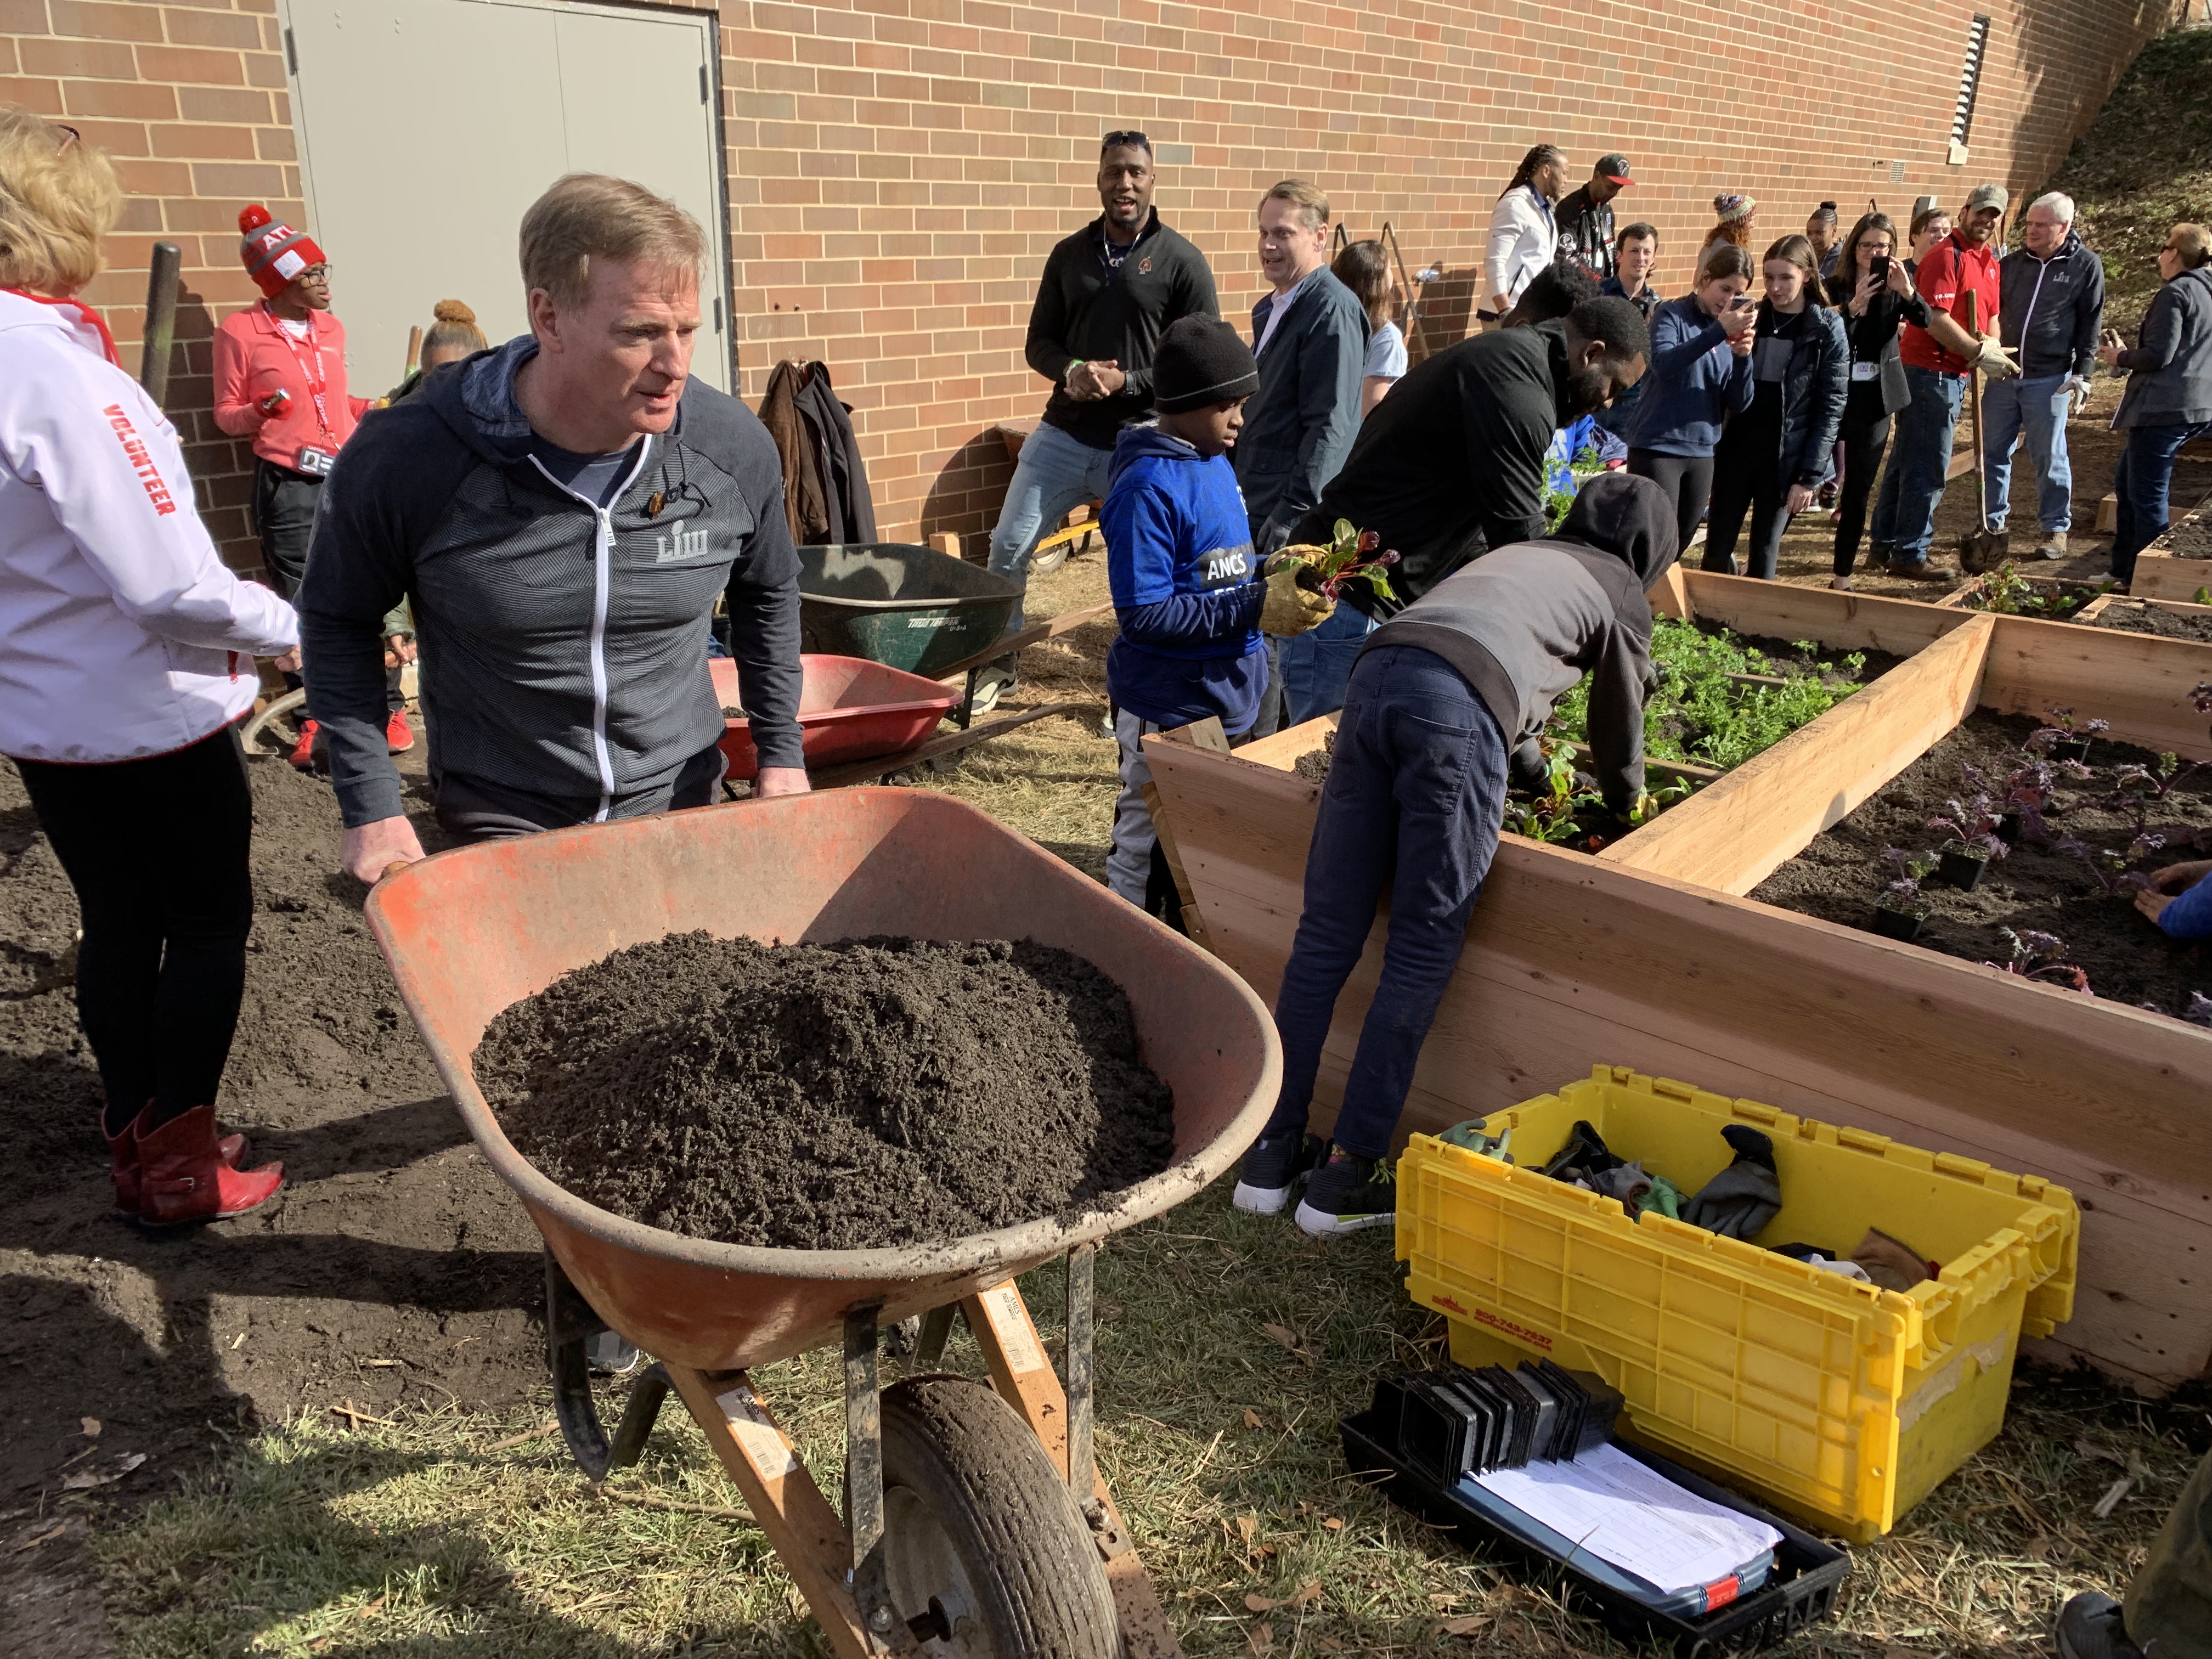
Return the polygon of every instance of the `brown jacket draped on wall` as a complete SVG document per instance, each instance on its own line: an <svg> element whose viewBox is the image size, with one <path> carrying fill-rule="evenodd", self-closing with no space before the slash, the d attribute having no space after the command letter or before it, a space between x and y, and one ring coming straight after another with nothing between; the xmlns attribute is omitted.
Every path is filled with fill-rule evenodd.
<svg viewBox="0 0 2212 1659"><path fill-rule="evenodd" d="M792 536L797 545L873 543L878 532L871 491L847 406L837 399L825 364L785 360L773 369L759 412L781 455L786 510Z"/></svg>

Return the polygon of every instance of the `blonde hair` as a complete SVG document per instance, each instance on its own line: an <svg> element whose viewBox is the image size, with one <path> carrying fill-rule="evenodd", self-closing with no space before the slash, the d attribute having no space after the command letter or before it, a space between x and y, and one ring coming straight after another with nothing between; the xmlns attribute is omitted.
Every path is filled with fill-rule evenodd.
<svg viewBox="0 0 2212 1659"><path fill-rule="evenodd" d="M2178 254L2185 269L2198 269L2212 262L2212 233L2203 225L2186 222L2174 224L2166 242Z"/></svg>
<svg viewBox="0 0 2212 1659"><path fill-rule="evenodd" d="M422 338L420 349L426 357L430 352L460 347L473 352L488 349L489 343L471 308L458 300L441 300L434 308L434 324Z"/></svg>
<svg viewBox="0 0 2212 1659"><path fill-rule="evenodd" d="M1330 223L1330 207L1327 198L1316 185L1299 179L1289 179L1278 182L1263 196L1261 207L1269 200L1284 200L1301 208L1301 219L1305 229L1317 229Z"/></svg>
<svg viewBox="0 0 2212 1659"><path fill-rule="evenodd" d="M122 191L106 153L85 144L63 128L15 106L0 106L0 284L59 296L71 295L89 283L104 264L100 243L118 216Z"/></svg>
<svg viewBox="0 0 2212 1659"><path fill-rule="evenodd" d="M573 308L584 305L589 295L592 258L643 264L673 273L680 270L696 281L705 253L705 236L696 221L675 204L633 182L600 174L576 173L562 177L526 211L520 229L520 268L527 291L545 290L558 307Z"/></svg>

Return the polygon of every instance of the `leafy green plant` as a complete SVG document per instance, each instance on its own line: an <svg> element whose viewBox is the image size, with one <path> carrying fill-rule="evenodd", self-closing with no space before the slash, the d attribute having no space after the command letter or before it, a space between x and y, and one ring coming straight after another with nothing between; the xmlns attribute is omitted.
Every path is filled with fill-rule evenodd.
<svg viewBox="0 0 2212 1659"><path fill-rule="evenodd" d="M2003 927L1999 930L2008 945L2009 957L2006 963L1984 963L2008 973L2032 980L2046 980L2086 995L2093 994L2086 970L2063 960L2069 947L2057 936L2035 930Z"/></svg>
<svg viewBox="0 0 2212 1659"><path fill-rule="evenodd" d="M1309 574L1301 582L1335 599L1352 580L1364 581L1377 598L1395 599L1385 570L1398 562L1401 556L1395 550L1380 550L1380 532L1358 530L1347 520L1335 520L1331 544L1325 547L1306 544L1285 548L1284 553L1300 561Z"/></svg>
<svg viewBox="0 0 2212 1659"><path fill-rule="evenodd" d="M1645 751L1651 758L1730 769L1771 746L1860 688L1851 678L1864 669L1864 653L1852 652L1835 660L1829 672L1815 661L1820 647L1811 641L1794 643L1801 659L1780 662L1748 646L1735 633L1662 617L1655 623L1651 653L1659 683L1645 709ZM1560 731L1576 740L1585 740L1588 718L1588 682L1568 692L1554 715ZM1743 675L1780 680L1780 684L1747 684Z"/></svg>
<svg viewBox="0 0 2212 1659"><path fill-rule="evenodd" d="M2049 591L2020 575L2014 564L2008 561L1987 577L1981 593L1969 602L1972 608L1996 614L2016 615L2059 621L2071 617L2092 599L2110 591L2115 584L2105 581L2088 592L2057 587Z"/></svg>
<svg viewBox="0 0 2212 1659"><path fill-rule="evenodd" d="M1565 843L1582 832L1574 815L1580 809L1601 804L1595 793L1580 790L1571 741L1548 730L1538 739L1546 769L1542 789L1522 795L1509 795L1505 813L1505 829L1528 838L1555 844Z"/></svg>

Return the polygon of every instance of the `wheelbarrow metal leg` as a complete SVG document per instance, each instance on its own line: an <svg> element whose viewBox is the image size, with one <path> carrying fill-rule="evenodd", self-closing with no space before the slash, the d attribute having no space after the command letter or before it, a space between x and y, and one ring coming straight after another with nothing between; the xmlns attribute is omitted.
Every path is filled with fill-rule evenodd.
<svg viewBox="0 0 2212 1659"><path fill-rule="evenodd" d="M923 1316L921 1331L912 1363L915 1372L934 1371L941 1366L957 1310L956 1304L945 1304L930 1310Z"/></svg>
<svg viewBox="0 0 2212 1659"><path fill-rule="evenodd" d="M1036 1431L1051 1460L1065 1473L1068 1456L1068 1403L1016 1285L1011 1279L965 1299L960 1306L988 1364L994 1387ZM1097 1507L1085 1506L1116 1607L1126 1659L1182 1659L1182 1651L1105 1482L1094 1472L1090 1491Z"/></svg>
<svg viewBox="0 0 2212 1659"><path fill-rule="evenodd" d="M882 1659L882 1656L916 1654L915 1638L902 1622L881 1635L871 1632L850 1588L852 1538L744 1372L710 1373L670 1364L668 1376L716 1455L743 1492L753 1516L800 1590L838 1659Z"/></svg>
<svg viewBox="0 0 2212 1659"><path fill-rule="evenodd" d="M634 1382L616 1435L611 1443L599 1419L589 1370L587 1348L592 1338L609 1328L572 1285L550 1250L545 1255L547 1291L547 1342L556 1417L569 1454L589 1479L597 1480L636 1462L656 1421L669 1388L666 1373L656 1364Z"/></svg>
<svg viewBox="0 0 2212 1659"><path fill-rule="evenodd" d="M869 1629L879 1632L890 1631L897 1621L889 1595L884 1548L884 1500L878 1364L878 1302L848 1310L845 1319L844 1375L846 1419L846 1520L854 1599Z"/></svg>
<svg viewBox="0 0 2212 1659"><path fill-rule="evenodd" d="M1093 1449L1093 1285L1096 1245L1084 1243L1070 1249L1066 1259L1066 1337L1064 1359L1067 1434L1066 1476L1078 1507L1090 1513L1097 1504L1091 1491L1097 1480Z"/></svg>

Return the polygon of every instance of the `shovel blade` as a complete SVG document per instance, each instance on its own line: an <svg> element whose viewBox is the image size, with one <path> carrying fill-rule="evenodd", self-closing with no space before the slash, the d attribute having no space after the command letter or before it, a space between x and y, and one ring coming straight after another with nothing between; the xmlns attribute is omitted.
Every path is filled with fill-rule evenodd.
<svg viewBox="0 0 2212 1659"><path fill-rule="evenodd" d="M2008 532L1979 530L1964 533L1960 539L1959 555L1962 569L1971 574L1984 574L1998 568L2010 558Z"/></svg>

